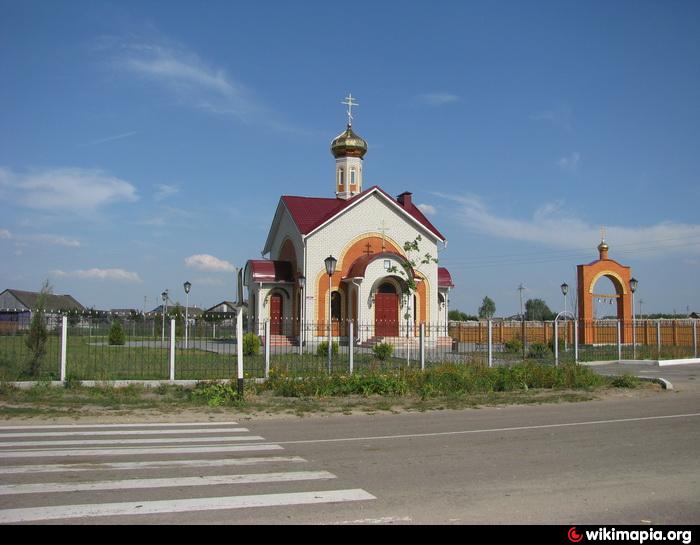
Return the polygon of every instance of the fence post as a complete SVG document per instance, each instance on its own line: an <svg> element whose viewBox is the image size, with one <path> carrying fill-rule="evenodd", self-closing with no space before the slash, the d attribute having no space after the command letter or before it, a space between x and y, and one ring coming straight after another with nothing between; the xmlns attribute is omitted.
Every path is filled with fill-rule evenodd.
<svg viewBox="0 0 700 545"><path fill-rule="evenodd" d="M424 371L425 369L425 324L421 322L420 327L420 358L421 370Z"/></svg>
<svg viewBox="0 0 700 545"><path fill-rule="evenodd" d="M62 316L62 336L61 349L60 372L60 381L63 382L66 380L66 373L67 351L67 336L68 320L67 316Z"/></svg>
<svg viewBox="0 0 700 545"><path fill-rule="evenodd" d="M617 323L617 334L618 356L618 361L619 363L622 359L622 349L621 328L621 322L618 318Z"/></svg>
<svg viewBox="0 0 700 545"><path fill-rule="evenodd" d="M555 362L555 366L558 366L559 362L558 338L558 322L555 318L554 323L554 332L553 330L554 338L554 350Z"/></svg>
<svg viewBox="0 0 700 545"><path fill-rule="evenodd" d="M694 353L694 357L697 358L698 356L698 349L697 328L697 320L693 320L693 337Z"/></svg>
<svg viewBox="0 0 700 545"><path fill-rule="evenodd" d="M265 346L265 379L269 378L270 362L270 321L266 320L264 324Z"/></svg>
<svg viewBox="0 0 700 545"><path fill-rule="evenodd" d="M488 319L488 366L489 368L493 366L493 325L492 320Z"/></svg>
<svg viewBox="0 0 700 545"><path fill-rule="evenodd" d="M244 390L243 365L243 324L242 315L243 307L241 306L236 307L237 313L236 331L237 343L237 378L238 394L242 397Z"/></svg>
<svg viewBox="0 0 700 545"><path fill-rule="evenodd" d="M350 374L353 374L354 364L354 325L353 320L349 320L349 334L348 338L349 348L349 370Z"/></svg>
<svg viewBox="0 0 700 545"><path fill-rule="evenodd" d="M661 320L657 320L657 359L661 360L661 349L662 345L661 336Z"/></svg>
<svg viewBox="0 0 700 545"><path fill-rule="evenodd" d="M175 332L176 334L175 325L175 319L171 319L170 326L170 381L175 381Z"/></svg>
<svg viewBox="0 0 700 545"><path fill-rule="evenodd" d="M579 333L578 320L574 320L574 347L575 363L578 364L579 362Z"/></svg>

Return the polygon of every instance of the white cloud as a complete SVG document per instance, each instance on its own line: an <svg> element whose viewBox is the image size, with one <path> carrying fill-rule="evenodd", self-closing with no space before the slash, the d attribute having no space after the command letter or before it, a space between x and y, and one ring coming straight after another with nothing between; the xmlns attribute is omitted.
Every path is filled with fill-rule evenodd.
<svg viewBox="0 0 700 545"><path fill-rule="evenodd" d="M66 168L44 170L32 170L25 174L16 174L6 169L0 169L0 183L9 189L12 200L26 207L41 210L63 212L94 212L101 207L121 201L132 202L137 200L136 188L128 182L110 175L98 169Z"/></svg>
<svg viewBox="0 0 700 545"><path fill-rule="evenodd" d="M215 272L234 272L235 268L234 265L227 261L219 259L211 255L205 254L199 254L190 256L185 259L185 266L201 270Z"/></svg>
<svg viewBox="0 0 700 545"><path fill-rule="evenodd" d="M600 239L600 225L592 225L577 217L570 211L565 210L561 202L545 203L533 212L532 219L519 219L496 215L478 196L449 195L437 193L434 194L457 203L459 212L458 221L475 233L507 239L538 243L546 246L574 250L595 251L595 247ZM620 253L630 255L640 258L667 255L671 253L700 254L700 225L664 221L652 225L631 227L606 225L606 240L611 248L611 258Z"/></svg>
<svg viewBox="0 0 700 545"><path fill-rule="evenodd" d="M48 234L12 234L9 230L3 229L0 232L0 239L10 239L14 240L16 246L20 245L27 246L27 243L22 241L36 242L69 247L80 247L81 243L79 240L58 235Z"/></svg>
<svg viewBox="0 0 700 545"><path fill-rule="evenodd" d="M435 207L431 205L427 204L418 204L417 207L418 208L425 214L430 215L435 215L437 211Z"/></svg>
<svg viewBox="0 0 700 545"><path fill-rule="evenodd" d="M88 279L107 280L137 283L141 283L142 281L138 274L119 268L105 269L93 268L86 270L78 270L66 272L61 270L53 270L49 272L55 276L68 277L82 279Z"/></svg>
<svg viewBox="0 0 700 545"><path fill-rule="evenodd" d="M161 184L156 184L155 187L154 200L160 201L165 199L176 194L180 191L179 187L171 185Z"/></svg>
<svg viewBox="0 0 700 545"><path fill-rule="evenodd" d="M137 134L135 130L130 132L124 133L104 138L93 141L90 145L97 145L113 141L124 139Z"/></svg>
<svg viewBox="0 0 700 545"><path fill-rule="evenodd" d="M573 152L568 156L560 158L557 162L557 165L562 169L569 172L577 172L581 157L580 152Z"/></svg>
<svg viewBox="0 0 700 545"><path fill-rule="evenodd" d="M435 93L420 94L415 97L416 101L422 104L432 106L440 106L456 102L460 100L458 96L450 93L442 92Z"/></svg>

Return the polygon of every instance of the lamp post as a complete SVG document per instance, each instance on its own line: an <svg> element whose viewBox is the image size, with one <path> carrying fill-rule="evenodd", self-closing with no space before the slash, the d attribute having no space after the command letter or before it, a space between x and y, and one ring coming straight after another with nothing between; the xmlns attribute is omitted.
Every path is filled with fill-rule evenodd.
<svg viewBox="0 0 700 545"><path fill-rule="evenodd" d="M167 289L161 294L163 302L162 309L162 343L164 343L165 325L165 316L167 304L168 296L168 291Z"/></svg>
<svg viewBox="0 0 700 545"><path fill-rule="evenodd" d="M304 327L304 321L305 299L305 276L299 276L298 280L301 298L300 305L299 344L299 354L301 355L303 351L304 339L305 332Z"/></svg>
<svg viewBox="0 0 700 545"><path fill-rule="evenodd" d="M188 317L189 295L191 287L191 283L187 280L183 285L186 295L186 305L185 328L185 349L189 348L188 347L188 328L189 324Z"/></svg>
<svg viewBox="0 0 700 545"><path fill-rule="evenodd" d="M564 307L564 318L566 315L566 297L568 293L569 289L568 283L563 282L560 287L563 295ZM568 329L565 325L564 336L564 350L566 353L567 347L567 339ZM558 339L554 341L558 343Z"/></svg>
<svg viewBox="0 0 700 545"><path fill-rule="evenodd" d="M328 307L328 373L331 374L331 364L332 342L332 328L331 326L332 318L331 314L332 276L334 274L337 261L338 260L331 255L329 255L324 261L329 280Z"/></svg>
<svg viewBox="0 0 700 545"><path fill-rule="evenodd" d="M630 290L632 294L632 316L633 350L633 359L636 359L636 320L635 307L634 294L637 289L638 285L638 281L633 276L630 280Z"/></svg>

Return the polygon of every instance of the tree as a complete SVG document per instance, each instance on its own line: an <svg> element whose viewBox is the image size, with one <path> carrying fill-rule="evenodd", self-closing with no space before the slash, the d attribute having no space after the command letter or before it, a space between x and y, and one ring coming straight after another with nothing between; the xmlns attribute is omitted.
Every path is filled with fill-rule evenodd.
<svg viewBox="0 0 700 545"><path fill-rule="evenodd" d="M485 296L480 307L478 311L479 318L484 319L490 319L495 315L496 307L494 301L487 296Z"/></svg>
<svg viewBox="0 0 700 545"><path fill-rule="evenodd" d="M45 314L46 298L53 291L47 279L42 286L33 315L28 336L25 342L29 350L30 354L27 372L32 377L37 376L46 353L46 345L48 337Z"/></svg>
<svg viewBox="0 0 700 545"><path fill-rule="evenodd" d="M458 310L450 310L448 313L448 319L452 321L475 321L479 320L477 316L469 315L465 313Z"/></svg>
<svg viewBox="0 0 700 545"><path fill-rule="evenodd" d="M109 345L125 345L125 336L121 321L119 318L115 318L112 324L109 332L108 339Z"/></svg>
<svg viewBox="0 0 700 545"><path fill-rule="evenodd" d="M525 304L525 313L528 320L542 321L545 320L553 320L556 316L542 299L530 299Z"/></svg>

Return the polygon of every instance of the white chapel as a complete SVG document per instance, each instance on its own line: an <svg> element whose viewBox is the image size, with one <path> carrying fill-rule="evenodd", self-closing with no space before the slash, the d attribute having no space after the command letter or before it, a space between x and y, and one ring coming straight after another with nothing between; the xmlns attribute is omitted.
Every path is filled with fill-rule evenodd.
<svg viewBox="0 0 700 545"><path fill-rule="evenodd" d="M418 335L419 324L426 324L426 335L435 341L446 334L450 290L453 286L450 272L436 264L440 247L446 245L446 239L413 202L410 191L393 197L376 185L365 187L363 162L368 149L367 142L352 130L352 106L357 105L350 94L344 103L348 105L347 128L331 142L330 150L335 159L333 189L329 196L317 197L283 195L280 199L262 253L264 259L248 260L242 274L242 284L247 287L248 329L262 335L264 321L270 321L270 335L285 335L296 345L302 335L305 341L323 338L330 314L334 338L349 342L347 324L352 320L355 343ZM413 276L413 282L407 282L408 275Z"/></svg>

